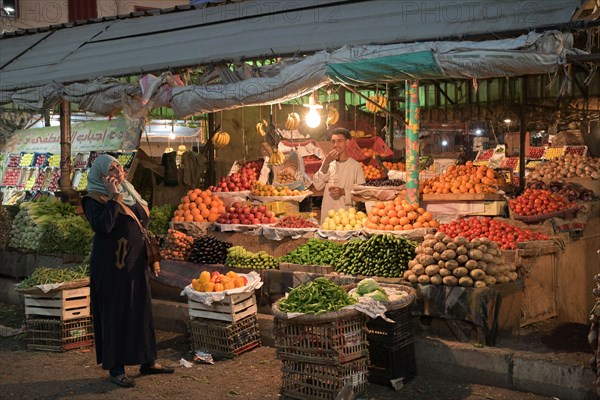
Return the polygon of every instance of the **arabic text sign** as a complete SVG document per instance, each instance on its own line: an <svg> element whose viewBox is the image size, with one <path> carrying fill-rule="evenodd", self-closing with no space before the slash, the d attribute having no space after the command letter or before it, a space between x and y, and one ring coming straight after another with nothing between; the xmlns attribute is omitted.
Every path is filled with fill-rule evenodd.
<svg viewBox="0 0 600 400"><path fill-rule="evenodd" d="M72 154L94 151L114 151L118 150L133 151L139 146L139 133L129 128L125 119L118 118L110 121L89 121L72 124L71 149ZM56 154L60 153L60 127L46 127L40 128L21 130L16 131L6 144L3 150L4 153L37 152Z"/></svg>

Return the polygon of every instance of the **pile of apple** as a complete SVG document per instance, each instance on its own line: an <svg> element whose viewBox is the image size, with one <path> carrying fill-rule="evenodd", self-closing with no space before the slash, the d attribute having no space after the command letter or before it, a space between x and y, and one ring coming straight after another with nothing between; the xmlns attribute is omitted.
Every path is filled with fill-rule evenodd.
<svg viewBox="0 0 600 400"><path fill-rule="evenodd" d="M7 168L4 177L2 184L4 186L16 186L18 183L21 171L17 168Z"/></svg>
<svg viewBox="0 0 600 400"><path fill-rule="evenodd" d="M509 205L511 209L515 214L523 216L531 216L548 214L574 208L577 206L575 202L569 202L567 198L548 190L527 188L524 193L516 198L509 201Z"/></svg>
<svg viewBox="0 0 600 400"><path fill-rule="evenodd" d="M318 228L318 226L314 223L299 216L285 216L280 218L280 220L273 226L279 228Z"/></svg>
<svg viewBox="0 0 600 400"><path fill-rule="evenodd" d="M267 209L265 205L255 205L250 203L234 202L230 207L226 208L226 212L220 215L216 222L222 224L232 224L253 225L274 223L278 221L273 212Z"/></svg>
<svg viewBox="0 0 600 400"><path fill-rule="evenodd" d="M221 180L215 185L208 188L211 192L238 192L252 189L260 174L264 160L257 161L252 161L244 164L240 167L239 172L231 173L233 174L221 178Z"/></svg>
<svg viewBox="0 0 600 400"><path fill-rule="evenodd" d="M341 208L336 211L334 210L329 210L328 215L321 226L322 230L336 230L340 231L357 230L361 230L367 220L367 217L365 213L361 211L357 212L355 208L351 207L348 210Z"/></svg>

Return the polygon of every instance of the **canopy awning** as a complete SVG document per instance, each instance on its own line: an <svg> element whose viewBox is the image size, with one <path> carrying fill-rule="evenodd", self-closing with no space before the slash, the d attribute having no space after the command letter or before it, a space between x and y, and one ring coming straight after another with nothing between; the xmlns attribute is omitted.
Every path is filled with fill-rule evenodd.
<svg viewBox="0 0 600 400"><path fill-rule="evenodd" d="M217 5L193 7L181 12L167 12L151 16L104 19L66 28L26 34L5 34L0 40L0 79L3 91L13 91L45 86L51 83L65 84L80 81L88 81L103 77L143 74L147 71L164 71L176 68L203 65L224 61L310 53L347 46L373 45L466 37L472 35L533 29L535 26L567 24L580 4L580 0L546 0L542 3L527 1L500 2L496 0L464 1L447 2L436 0L411 1L393 0L331 0L287 2L275 2L268 0L248 0Z"/></svg>

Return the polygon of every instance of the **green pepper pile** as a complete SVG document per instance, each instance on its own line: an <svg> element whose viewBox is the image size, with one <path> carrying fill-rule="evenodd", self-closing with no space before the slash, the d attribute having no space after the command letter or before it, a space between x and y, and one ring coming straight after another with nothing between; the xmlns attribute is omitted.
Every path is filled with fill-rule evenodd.
<svg viewBox="0 0 600 400"><path fill-rule="evenodd" d="M291 252L279 258L279 262L284 262L305 265L333 265L335 261L339 258L342 252L342 245L335 242L312 238L305 244L298 247Z"/></svg>
<svg viewBox="0 0 600 400"><path fill-rule="evenodd" d="M325 312L331 312L356 303L355 299L351 298L341 286L337 285L325 278L321 277L291 290L286 298L280 300L277 304L279 309L283 312L294 312L312 314L319 314Z"/></svg>
<svg viewBox="0 0 600 400"><path fill-rule="evenodd" d="M341 272L354 275L374 276L385 277L401 277L403 273L408 267L408 262L415 257L416 242L392 235L382 235L375 235L366 240L354 239L344 244L342 255L338 259L334 266L337 272Z"/></svg>

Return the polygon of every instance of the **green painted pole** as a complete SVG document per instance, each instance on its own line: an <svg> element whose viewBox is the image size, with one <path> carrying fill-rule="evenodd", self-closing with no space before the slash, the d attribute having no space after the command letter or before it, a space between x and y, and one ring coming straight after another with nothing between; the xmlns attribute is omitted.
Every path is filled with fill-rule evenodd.
<svg viewBox="0 0 600 400"><path fill-rule="evenodd" d="M406 145L406 198L409 203L414 204L419 203L419 135L419 129L420 113L418 91L418 81L410 82L406 81Z"/></svg>

